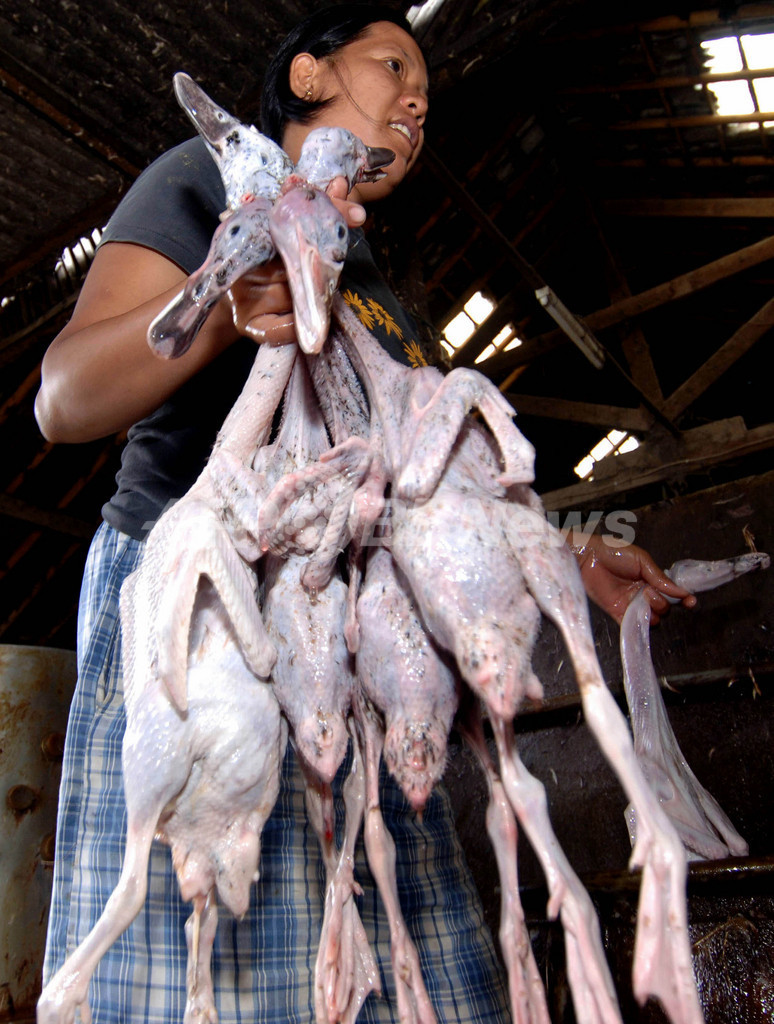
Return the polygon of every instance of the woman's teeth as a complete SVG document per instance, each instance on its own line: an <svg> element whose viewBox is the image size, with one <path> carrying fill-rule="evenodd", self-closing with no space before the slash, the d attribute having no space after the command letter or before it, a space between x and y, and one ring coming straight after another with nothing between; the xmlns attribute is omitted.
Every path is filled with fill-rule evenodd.
<svg viewBox="0 0 774 1024"><path fill-rule="evenodd" d="M403 124L399 123L390 123L389 127L402 133L410 143L412 142L410 130Z"/></svg>

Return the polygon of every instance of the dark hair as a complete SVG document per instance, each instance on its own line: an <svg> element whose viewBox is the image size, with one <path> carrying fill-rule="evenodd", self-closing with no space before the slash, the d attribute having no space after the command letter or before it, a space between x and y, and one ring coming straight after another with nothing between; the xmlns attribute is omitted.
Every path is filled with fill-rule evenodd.
<svg viewBox="0 0 774 1024"><path fill-rule="evenodd" d="M397 25L412 36L411 26L402 14L388 7L368 4L343 4L317 11L298 24L284 39L267 69L262 88L261 109L261 131L280 144L287 121L307 123L316 112L328 104L328 100L307 101L296 96L290 88L289 80L291 63L297 54L306 52L319 59L330 56L347 44L359 38L371 24L387 21Z"/></svg>

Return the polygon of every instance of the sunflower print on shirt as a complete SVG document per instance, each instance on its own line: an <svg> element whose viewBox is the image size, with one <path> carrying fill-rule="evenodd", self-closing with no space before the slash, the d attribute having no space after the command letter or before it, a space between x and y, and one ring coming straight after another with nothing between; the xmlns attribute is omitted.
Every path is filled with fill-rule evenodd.
<svg viewBox="0 0 774 1024"><path fill-rule="evenodd" d="M403 332L392 316L382 305L372 298L368 298L365 303L356 292L349 289L342 291L342 296L359 320L369 331L373 331L375 325L380 326L388 336L393 334L402 342L402 346L411 366L416 368L428 365L426 360L416 340L412 339L408 341L403 339Z"/></svg>

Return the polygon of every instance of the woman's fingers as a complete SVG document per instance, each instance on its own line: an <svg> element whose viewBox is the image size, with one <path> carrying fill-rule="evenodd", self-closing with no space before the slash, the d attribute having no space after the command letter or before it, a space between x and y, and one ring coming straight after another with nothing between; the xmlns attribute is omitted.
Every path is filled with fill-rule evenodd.
<svg viewBox="0 0 774 1024"><path fill-rule="evenodd" d="M344 218L348 227L357 227L363 224L366 218L366 212L364 207L347 199L347 179L341 176L334 179L326 191L328 195Z"/></svg>
<svg viewBox="0 0 774 1024"><path fill-rule="evenodd" d="M280 260L276 259L245 275L232 285L228 293L234 325L241 334L254 338L258 342L268 341L279 344L295 340L292 301L284 268Z"/></svg>
<svg viewBox="0 0 774 1024"><path fill-rule="evenodd" d="M283 316L272 314L261 314L252 318L241 326L237 325L241 332L260 343L267 342L276 345L288 343L296 340L295 323L292 313Z"/></svg>
<svg viewBox="0 0 774 1024"><path fill-rule="evenodd" d="M292 297L288 286L285 268L280 258L276 258L246 274L230 287L228 294L234 325L241 334L254 338L258 342L269 341L276 344L286 343L295 340ZM360 226L366 220L366 211L360 204L347 200L347 180L343 176L335 179L329 188L328 194L350 228Z"/></svg>

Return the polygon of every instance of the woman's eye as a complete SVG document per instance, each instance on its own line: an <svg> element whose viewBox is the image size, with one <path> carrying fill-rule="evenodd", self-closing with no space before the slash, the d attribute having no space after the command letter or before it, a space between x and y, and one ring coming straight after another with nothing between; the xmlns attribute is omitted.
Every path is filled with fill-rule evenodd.
<svg viewBox="0 0 774 1024"><path fill-rule="evenodd" d="M401 61L396 58L388 58L385 62L388 67L393 71L398 74L400 74L403 66Z"/></svg>

